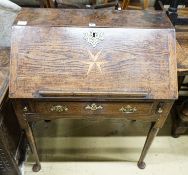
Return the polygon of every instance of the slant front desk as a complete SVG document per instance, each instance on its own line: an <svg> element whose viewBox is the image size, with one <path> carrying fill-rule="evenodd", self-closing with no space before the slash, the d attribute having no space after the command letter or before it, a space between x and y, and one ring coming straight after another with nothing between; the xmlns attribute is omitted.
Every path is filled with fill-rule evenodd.
<svg viewBox="0 0 188 175"><path fill-rule="evenodd" d="M172 106L174 101L177 97L177 72L175 44L175 31L164 12L144 11L86 10L38 9L23 9L17 17L12 30L11 59L10 96L14 102L14 107L21 127L25 132L31 148L36 160L33 170L38 172L41 167L31 126L32 121L45 120L51 120L59 118L73 118L77 119L82 118L123 118L151 122L151 126L142 152L137 165L141 168L145 167L144 159L149 148L154 138L164 123Z"/></svg>

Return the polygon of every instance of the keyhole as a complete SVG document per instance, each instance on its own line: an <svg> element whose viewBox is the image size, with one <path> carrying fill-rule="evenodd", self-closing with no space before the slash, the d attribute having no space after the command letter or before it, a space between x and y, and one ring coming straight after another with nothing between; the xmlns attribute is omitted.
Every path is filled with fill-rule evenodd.
<svg viewBox="0 0 188 175"><path fill-rule="evenodd" d="M93 31L93 37L97 36L96 35Z"/></svg>

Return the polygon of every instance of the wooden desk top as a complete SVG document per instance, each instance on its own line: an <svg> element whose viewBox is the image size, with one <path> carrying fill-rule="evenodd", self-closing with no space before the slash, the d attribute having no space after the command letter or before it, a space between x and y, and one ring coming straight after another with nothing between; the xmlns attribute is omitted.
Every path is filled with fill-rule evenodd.
<svg viewBox="0 0 188 175"><path fill-rule="evenodd" d="M10 49L8 48L0 48L0 106L1 108L1 104L8 89L9 75L9 59Z"/></svg>
<svg viewBox="0 0 188 175"><path fill-rule="evenodd" d="M177 41L177 59L178 75L187 75L188 73L188 32L178 32L176 33ZM5 93L6 93L6 89L8 89L8 85L9 69L8 71L9 61L8 59L9 55L9 49L7 48L2 48L4 49L0 49L0 103L1 103Z"/></svg>
<svg viewBox="0 0 188 175"><path fill-rule="evenodd" d="M184 32L180 32L176 34L177 36L177 61L178 71L178 75L187 75L188 73L188 31L187 34ZM0 49L0 105L8 88L8 84L9 70L8 71L9 63L9 59L10 49L8 48L2 48L4 49Z"/></svg>
<svg viewBox="0 0 188 175"><path fill-rule="evenodd" d="M81 9L77 10L67 9L42 9L38 10L37 8L23 8L18 15L15 21L14 25L18 25L18 21L23 21L27 22L27 26L63 26L84 27L88 27L90 23L95 23L96 27L111 27L115 28L117 27L124 28L128 27L129 28L155 28L159 29L170 28L168 27L174 28L171 23L169 19L166 17L166 13L162 11L158 11L150 10L146 11L140 10L124 10L120 11L110 10L109 9L105 10L101 10Z"/></svg>
<svg viewBox="0 0 188 175"><path fill-rule="evenodd" d="M163 12L151 11L128 11L100 10L78 10L40 9L23 9L19 14L12 29L10 88L9 98L39 98L45 94L52 97L58 96L63 97L78 97L103 96L124 97L136 95L145 99L177 99L177 65L175 55L175 31L168 18ZM90 23L97 25L90 27ZM25 25L19 23L24 21ZM169 89L167 93L166 89Z"/></svg>

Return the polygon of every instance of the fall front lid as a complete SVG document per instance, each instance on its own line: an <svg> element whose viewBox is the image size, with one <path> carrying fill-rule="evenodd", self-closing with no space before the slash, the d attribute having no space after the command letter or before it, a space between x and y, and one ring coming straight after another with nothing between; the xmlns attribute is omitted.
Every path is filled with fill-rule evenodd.
<svg viewBox="0 0 188 175"><path fill-rule="evenodd" d="M175 32L173 28L165 15L161 12L133 11L125 11L117 12L110 10L106 11L96 10L68 10L48 9L48 13L42 9L24 9L18 16L12 30L11 61L10 98L35 98L50 93L56 95L60 94L63 97L69 95L87 96L100 94L107 95L122 96L138 94L147 99L173 99L177 98L177 82L175 44Z"/></svg>

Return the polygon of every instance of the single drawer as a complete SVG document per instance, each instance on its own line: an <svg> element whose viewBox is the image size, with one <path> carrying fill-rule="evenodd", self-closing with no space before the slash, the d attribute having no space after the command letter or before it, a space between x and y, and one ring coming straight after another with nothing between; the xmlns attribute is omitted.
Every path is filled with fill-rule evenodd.
<svg viewBox="0 0 188 175"><path fill-rule="evenodd" d="M154 103L152 102L57 102L53 101L47 102L40 102L36 101L38 102L31 102L29 105L29 112L36 114L55 116L74 117L82 117L86 116L89 117L94 115L97 116L115 117L134 116L149 116L153 114L154 110Z"/></svg>

